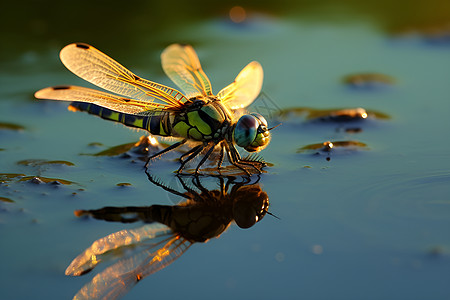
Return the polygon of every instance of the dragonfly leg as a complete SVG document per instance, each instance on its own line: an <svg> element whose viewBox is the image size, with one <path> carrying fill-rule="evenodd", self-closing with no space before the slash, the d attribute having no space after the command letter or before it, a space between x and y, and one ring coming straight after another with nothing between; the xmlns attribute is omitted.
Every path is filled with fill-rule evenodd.
<svg viewBox="0 0 450 300"><path fill-rule="evenodd" d="M259 173L260 174L262 173L261 168L265 166L265 163L260 161L254 161L242 159L242 158L236 148L232 145L232 147L231 151L235 153L235 156L238 162L242 164L250 166L257 170Z"/></svg>
<svg viewBox="0 0 450 300"><path fill-rule="evenodd" d="M224 146L221 142L220 147L220 151L219 156L218 167L219 171L221 167L224 159Z"/></svg>
<svg viewBox="0 0 450 300"><path fill-rule="evenodd" d="M202 145L200 145L194 148L195 149L182 163L181 161L181 165L177 171L177 173L181 173L182 170L186 164L188 162L197 156L204 148L204 146Z"/></svg>
<svg viewBox="0 0 450 300"><path fill-rule="evenodd" d="M187 139L183 139L182 141L175 143L159 152L155 154L148 158L148 159L144 167L147 169L149 162L153 159L160 156L165 153L170 151L186 143L187 141Z"/></svg>
<svg viewBox="0 0 450 300"><path fill-rule="evenodd" d="M231 151L229 146L228 143L225 143L225 146L229 162L236 167L240 169L245 172L247 176L251 176L250 172L246 169L239 164L241 163L238 163L238 159L236 159L235 153L234 153ZM236 151L238 150L233 149Z"/></svg>
<svg viewBox="0 0 450 300"><path fill-rule="evenodd" d="M203 157L197 166L195 171L195 175L197 175L199 171L199 169L211 154L212 153L214 149L217 144L218 143L213 143L210 148L207 152Z"/></svg>
<svg viewBox="0 0 450 300"><path fill-rule="evenodd" d="M195 147L190 149L190 150L185 153L181 155L179 159L180 163L182 163L184 158L185 157L196 151L199 147L202 147L202 145L199 145Z"/></svg>
<svg viewBox="0 0 450 300"><path fill-rule="evenodd" d="M183 193L171 188L172 187L167 186L161 182L161 181L154 178L153 177L147 169L145 172L146 173L149 180L151 182L157 186L173 194L188 199L192 199L184 193Z"/></svg>
<svg viewBox="0 0 450 300"><path fill-rule="evenodd" d="M239 153L233 145L230 146L230 151L235 161L235 163L242 165L249 166L255 169L260 175L262 172L260 168L255 165L258 164L259 164L261 168L263 165L263 163L255 161L251 161L243 160L240 155Z"/></svg>

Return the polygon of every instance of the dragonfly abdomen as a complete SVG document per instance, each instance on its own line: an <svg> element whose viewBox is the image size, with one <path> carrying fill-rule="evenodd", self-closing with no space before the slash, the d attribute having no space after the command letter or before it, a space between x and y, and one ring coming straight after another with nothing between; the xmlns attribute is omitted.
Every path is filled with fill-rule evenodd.
<svg viewBox="0 0 450 300"><path fill-rule="evenodd" d="M169 117L169 112L162 111L152 111L152 115L137 115L122 113L90 103L78 102L71 102L71 108L76 110L85 111L91 114L93 114L107 120L119 122L127 126L137 128L144 129L155 135L164 136L171 136L171 129Z"/></svg>

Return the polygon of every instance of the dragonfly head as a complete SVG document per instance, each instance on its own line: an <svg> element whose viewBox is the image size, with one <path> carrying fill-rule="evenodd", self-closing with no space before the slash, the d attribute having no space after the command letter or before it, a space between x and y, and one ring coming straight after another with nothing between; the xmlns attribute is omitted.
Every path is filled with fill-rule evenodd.
<svg viewBox="0 0 450 300"><path fill-rule="evenodd" d="M258 185L251 185L242 187L239 192L236 193L233 201L233 218L237 225L241 228L248 228L254 225L264 217L268 211L269 205L269 199L267 193L262 190Z"/></svg>
<svg viewBox="0 0 450 300"><path fill-rule="evenodd" d="M263 116L257 113L252 113L241 116L237 123L233 132L233 140L238 146L243 147L246 151L251 152L257 152L265 148L269 144L270 140L270 135L267 122Z"/></svg>

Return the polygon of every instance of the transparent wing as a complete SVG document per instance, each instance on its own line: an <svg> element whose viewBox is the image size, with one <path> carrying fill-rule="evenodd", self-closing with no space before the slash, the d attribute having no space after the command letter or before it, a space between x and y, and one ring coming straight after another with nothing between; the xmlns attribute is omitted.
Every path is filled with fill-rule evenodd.
<svg viewBox="0 0 450 300"><path fill-rule="evenodd" d="M174 44L167 47L161 54L162 66L167 75L177 86L183 90L187 98L191 98L197 96L213 96L211 88L211 84L208 78L202 69L199 59L194 49L189 45Z"/></svg>
<svg viewBox="0 0 450 300"><path fill-rule="evenodd" d="M80 43L74 43L63 48L60 53L61 62L72 72L83 79L96 85L106 90L131 98L147 102L159 101L171 107L180 107L187 99L178 91L163 85L140 78L131 72L114 60L95 48L89 45Z"/></svg>
<svg viewBox="0 0 450 300"><path fill-rule="evenodd" d="M35 97L39 99L46 99L68 101L75 101L91 103L114 110L120 112L130 114L136 114L156 108L162 108L166 107L165 105L153 102L146 102L125 98L107 93L92 89L75 86L58 86L54 87L50 87L40 90L35 93Z"/></svg>
<svg viewBox="0 0 450 300"><path fill-rule="evenodd" d="M220 91L217 95L218 98L231 109L235 110L237 109L244 108L251 104L256 98L259 94L261 90L263 81L263 70L261 65L257 62L253 61L246 66L238 75L234 81L234 82L229 85Z"/></svg>
<svg viewBox="0 0 450 300"><path fill-rule="evenodd" d="M91 246L73 260L66 270L65 275L79 276L91 271L96 265L107 258L114 256L114 252L121 248L122 248L144 242L155 238L169 235L173 233L171 229L163 224L156 223L143 226L139 228L127 230L123 230L112 234L95 241ZM156 242L150 245L153 247L158 246L161 242Z"/></svg>
<svg viewBox="0 0 450 300"><path fill-rule="evenodd" d="M149 249L142 251L131 257L119 261L98 274L75 295L74 299L118 299L125 295L134 285L144 278L162 269L173 262L179 257L190 247L192 243L185 239L178 236L173 236L166 244L157 250Z"/></svg>
<svg viewBox="0 0 450 300"><path fill-rule="evenodd" d="M282 110L273 99L271 99L265 92L261 92L257 98L248 106L246 107L245 111L250 112L256 112L264 116L265 119L270 122L275 121L280 121L279 117L283 111Z"/></svg>

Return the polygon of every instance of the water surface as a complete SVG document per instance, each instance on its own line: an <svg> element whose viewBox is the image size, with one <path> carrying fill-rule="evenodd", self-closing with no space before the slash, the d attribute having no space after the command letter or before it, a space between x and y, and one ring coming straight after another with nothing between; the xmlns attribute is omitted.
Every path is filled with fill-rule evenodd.
<svg viewBox="0 0 450 300"><path fill-rule="evenodd" d="M274 130L271 145L260 154L272 165L259 181L271 200L270 211L282 219L267 217L247 231L233 226L218 239L194 245L175 263L139 283L124 299L161 298L174 299L194 295L199 299L257 298L262 299L448 299L450 292L448 283L450 243L448 232L450 225L450 171L449 139L450 49L445 40L427 38L422 34L392 35L380 30L379 23L370 22L359 16L340 23L322 19L306 20L300 16L260 13L241 24L231 23L225 16L194 20L150 34L146 28L118 43L123 31L114 42L112 37L99 37L97 46L94 32L84 40L80 30L68 35L72 40L51 39L8 55L0 64L0 123L0 175L1 293L3 299L29 299L37 295L49 299L70 299L94 274L76 278L64 276L64 271L72 259L98 238L134 226L75 218L72 212L78 209L96 209L105 206L137 206L174 203L167 193L149 182L143 171L143 162L132 158L83 155L97 153L114 146L137 142L143 133L87 114L68 112L66 103L35 101L32 96L34 91L52 84L85 84L62 67L57 52L67 43L78 41L88 42L115 58L139 75L163 84L172 85L159 68L159 53L171 42L187 42L193 44L216 92L231 82L243 66L254 59L262 63L265 73L263 92L280 108L305 107L318 110L359 107L381 113L389 118L372 117L354 122L323 122L295 114L286 119L271 119L272 125L283 123ZM379 73L393 78L394 82L367 88L351 86L343 82L345 76L360 73ZM364 149L298 152L301 147L322 142L355 140L365 144ZM36 184L35 176L49 178L48 183Z"/></svg>

